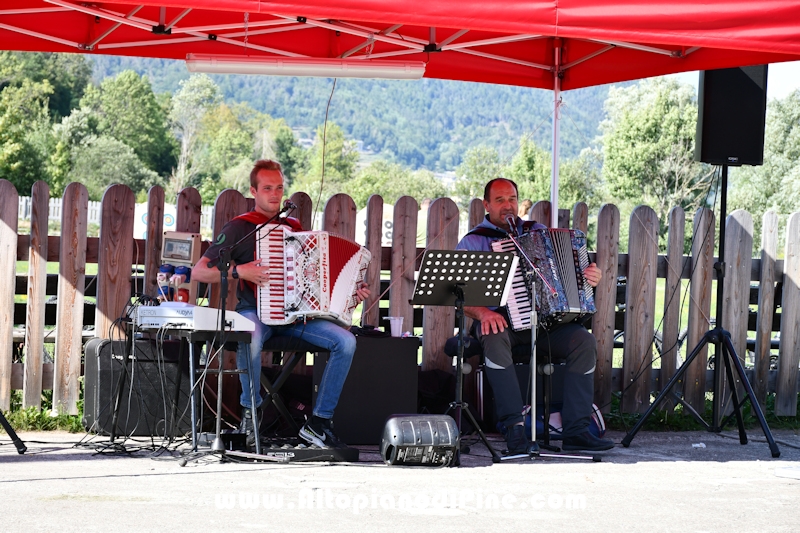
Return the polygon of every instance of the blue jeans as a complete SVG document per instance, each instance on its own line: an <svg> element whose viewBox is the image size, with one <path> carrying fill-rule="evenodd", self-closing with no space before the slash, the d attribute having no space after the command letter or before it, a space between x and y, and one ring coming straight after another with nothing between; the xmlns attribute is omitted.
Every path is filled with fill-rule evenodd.
<svg viewBox="0 0 800 533"><path fill-rule="evenodd" d="M261 354L264 343L273 336L284 336L300 338L331 353L322 377L313 411L313 415L328 419L332 418L351 364L356 347L356 337L348 330L332 322L322 319L312 319L305 322L300 321L290 325L280 326L269 326L260 322L256 309L245 309L237 311L254 322L256 326L250 346L251 366L254 371L254 379L257 386L256 397L257 406L261 406L262 400L259 383L261 364ZM251 407L250 382L248 374L239 374L242 387L240 404L245 407ZM237 350L237 368L247 370L247 344L239 343Z"/></svg>

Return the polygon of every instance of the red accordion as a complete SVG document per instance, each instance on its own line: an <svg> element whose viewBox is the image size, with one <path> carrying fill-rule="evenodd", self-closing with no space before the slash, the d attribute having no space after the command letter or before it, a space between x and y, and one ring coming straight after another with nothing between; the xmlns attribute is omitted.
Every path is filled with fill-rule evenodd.
<svg viewBox="0 0 800 533"><path fill-rule="evenodd" d="M256 292L259 318L264 324L277 325L289 324L302 317L330 319L346 326L351 325L353 309L359 304L354 294L362 282L371 258L369 250L345 238L322 231L311 231L295 232L283 225L267 225L259 231L256 237L256 256L268 270L270 279L266 286L257 287Z"/></svg>

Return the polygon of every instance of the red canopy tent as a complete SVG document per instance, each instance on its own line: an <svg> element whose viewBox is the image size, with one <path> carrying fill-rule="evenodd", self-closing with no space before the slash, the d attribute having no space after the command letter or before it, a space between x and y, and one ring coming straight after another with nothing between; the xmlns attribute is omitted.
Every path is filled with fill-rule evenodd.
<svg viewBox="0 0 800 533"><path fill-rule="evenodd" d="M75 0L5 0L0 8L0 49L89 53L184 59L191 53L221 56L341 58L364 61L424 61L426 77L554 89L557 108L560 91L678 72L800 60L800 3L794 0L507 0L498 3L484 0L408 0L394 3L376 0L313 0L273 2L256 0L151 0L136 2L79 2ZM554 121L554 186L557 181L558 112ZM553 186L553 205L557 204L557 187Z"/></svg>
<svg viewBox="0 0 800 533"><path fill-rule="evenodd" d="M313 0L274 2L250 0L151 0L136 2L80 2L73 0L5 0L0 7L0 49L91 53L183 59L190 53L232 55L417 60L427 62L425 77L506 84L553 89L554 72L560 73L562 90L685 71L702 70L800 59L800 4L794 0L534 0L507 0L499 3L482 0L410 0L392 3L376 0ZM555 47L561 50L560 65L555 67Z"/></svg>

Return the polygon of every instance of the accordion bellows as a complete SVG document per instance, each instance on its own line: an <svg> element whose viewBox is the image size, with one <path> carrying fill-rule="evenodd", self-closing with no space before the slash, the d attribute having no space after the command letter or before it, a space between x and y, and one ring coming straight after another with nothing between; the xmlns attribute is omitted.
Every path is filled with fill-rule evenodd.
<svg viewBox="0 0 800 533"><path fill-rule="evenodd" d="M294 232L282 225L267 225L258 232L256 242L256 256L269 271L269 283L256 289L259 319L267 325L278 325L289 324L301 318L325 318L347 326L351 324L353 311L358 304L355 295L356 289L363 281L371 256L369 250L345 238L322 231Z"/></svg>

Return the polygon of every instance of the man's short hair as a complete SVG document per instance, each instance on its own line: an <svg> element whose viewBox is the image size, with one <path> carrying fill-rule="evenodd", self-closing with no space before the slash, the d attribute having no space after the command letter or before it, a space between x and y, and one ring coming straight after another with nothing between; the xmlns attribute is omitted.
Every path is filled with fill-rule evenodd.
<svg viewBox="0 0 800 533"><path fill-rule="evenodd" d="M505 178L496 178L489 181L486 185L484 191L484 201L490 201L491 188L494 183L500 181L504 181L512 184L518 196L518 188L516 183L512 180Z"/></svg>
<svg viewBox="0 0 800 533"><path fill-rule="evenodd" d="M256 162L250 174L250 183L251 187L256 188L258 187L258 183L257 176L260 170L276 170L280 172L283 177L282 168L279 162L273 160L265 159L261 159Z"/></svg>

